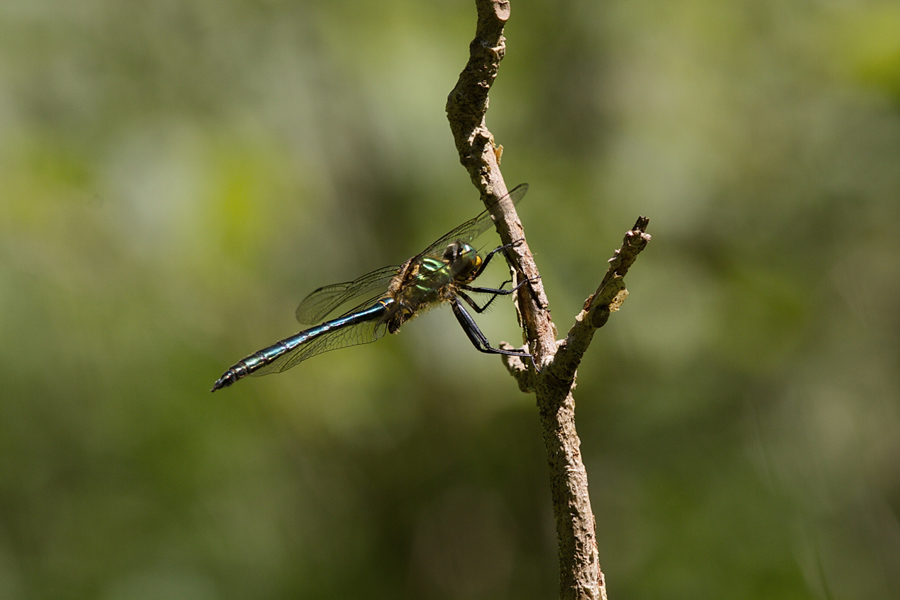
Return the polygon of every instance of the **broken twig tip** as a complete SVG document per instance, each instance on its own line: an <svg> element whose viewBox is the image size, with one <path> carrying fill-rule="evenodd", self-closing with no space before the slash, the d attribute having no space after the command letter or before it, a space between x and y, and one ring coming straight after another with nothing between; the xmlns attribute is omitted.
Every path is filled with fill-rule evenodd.
<svg viewBox="0 0 900 600"><path fill-rule="evenodd" d="M649 223L649 218L644 216L639 216L634 226L633 225L632 231L641 232L641 233L646 232L646 229Z"/></svg>

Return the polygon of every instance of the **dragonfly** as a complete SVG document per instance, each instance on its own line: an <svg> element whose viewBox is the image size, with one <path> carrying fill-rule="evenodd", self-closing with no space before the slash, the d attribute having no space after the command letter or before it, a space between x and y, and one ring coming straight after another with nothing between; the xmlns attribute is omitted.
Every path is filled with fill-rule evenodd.
<svg viewBox="0 0 900 600"><path fill-rule="evenodd" d="M472 344L479 352L531 358L526 350L493 348L463 304L482 314L498 296L512 294L530 280L525 279L515 287L504 289L509 280L498 288L478 287L471 285L483 272L493 257L514 244L497 247L482 257L470 243L491 226L492 220L487 210L445 234L421 252L400 265L383 267L351 281L321 287L312 292L300 303L295 312L298 322L312 326L245 357L224 372L214 384L211 392L230 386L246 376L283 372L314 356L333 350L376 341L388 333L396 333L405 322L431 308L447 303ZM520 201L528 190L528 184L521 184L506 194L513 203ZM468 293L488 294L490 298L484 305L479 306ZM359 302L353 308L331 319L326 318L352 301Z"/></svg>

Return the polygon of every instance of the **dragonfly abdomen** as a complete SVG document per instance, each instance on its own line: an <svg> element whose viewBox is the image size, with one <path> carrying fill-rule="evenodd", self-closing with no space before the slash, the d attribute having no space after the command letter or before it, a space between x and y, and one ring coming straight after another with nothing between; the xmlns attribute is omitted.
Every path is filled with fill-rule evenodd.
<svg viewBox="0 0 900 600"><path fill-rule="evenodd" d="M227 370L214 384L212 391L226 387L247 376L256 373L265 368L266 373L283 370L281 363L286 363L290 360L292 352L322 336L340 329L369 321L378 320L385 314L389 306L393 305L395 301L391 298L384 298L368 309L360 311L331 320L314 327L301 331L294 335L279 341L244 358Z"/></svg>

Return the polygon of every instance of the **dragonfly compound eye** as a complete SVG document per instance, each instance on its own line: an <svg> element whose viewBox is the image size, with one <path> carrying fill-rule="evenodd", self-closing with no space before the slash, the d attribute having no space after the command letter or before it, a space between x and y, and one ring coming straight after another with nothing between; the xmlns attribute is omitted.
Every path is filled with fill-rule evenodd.
<svg viewBox="0 0 900 600"><path fill-rule="evenodd" d="M462 248L460 242L453 242L448 245L445 249L442 258L449 263L452 263L458 260L460 256Z"/></svg>

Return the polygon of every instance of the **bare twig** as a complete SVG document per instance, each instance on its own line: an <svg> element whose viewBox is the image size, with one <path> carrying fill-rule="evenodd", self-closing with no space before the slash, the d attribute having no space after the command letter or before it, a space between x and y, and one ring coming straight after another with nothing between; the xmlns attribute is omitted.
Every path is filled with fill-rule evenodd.
<svg viewBox="0 0 900 600"><path fill-rule="evenodd" d="M517 305L529 349L535 362L527 363L516 357L504 357L507 367L517 379L521 388L535 392L551 474L551 488L559 548L560 596L565 600L606 600L606 591L597 551L595 524L588 493L587 475L580 455L580 441L575 427L573 391L577 367L596 329L604 324L611 311L616 311L627 294L621 278L650 238L645 232L647 220L641 217L611 261L609 270L595 293L589 298L565 340L559 343L539 274L512 202L498 202L507 192L499 167L499 152L485 123L489 91L505 52L504 26L510 15L510 3L505 0L476 0L478 18L475 37L470 46L470 58L447 102L448 117L461 160L493 216L503 243L517 242L509 255L517 273L531 281L518 292Z"/></svg>
<svg viewBox="0 0 900 600"><path fill-rule="evenodd" d="M553 377L562 381L574 382L576 369L596 330L604 325L611 312L616 312L624 301L628 294L623 278L638 255L650 240L651 236L645 232L649 221L646 217L639 217L633 228L626 233L623 243L610 260L608 270L595 293L588 297L581 313L577 316L565 340L561 342L549 370Z"/></svg>

